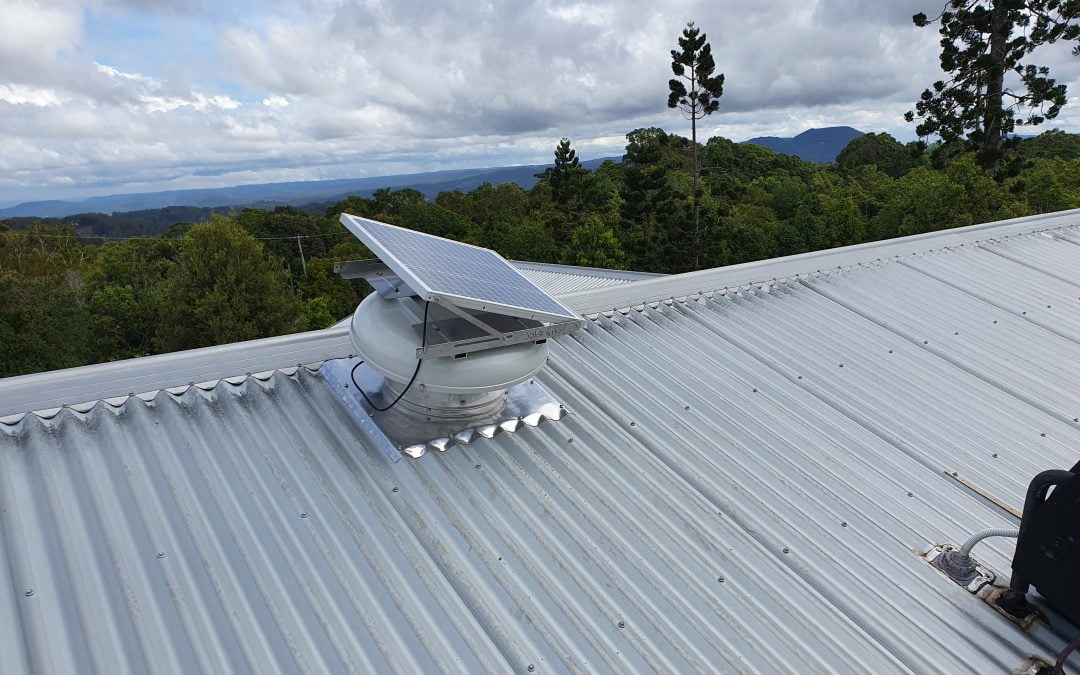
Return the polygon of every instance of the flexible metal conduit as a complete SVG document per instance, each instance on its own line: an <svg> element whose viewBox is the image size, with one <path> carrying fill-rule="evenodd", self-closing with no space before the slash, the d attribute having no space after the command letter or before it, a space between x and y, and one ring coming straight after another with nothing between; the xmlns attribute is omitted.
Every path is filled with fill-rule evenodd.
<svg viewBox="0 0 1080 675"><path fill-rule="evenodd" d="M1003 537L1016 538L1020 535L1020 530L1016 528L988 528L979 531L970 536L968 540L961 546L958 552L964 556L968 556L975 545L984 539L992 537Z"/></svg>

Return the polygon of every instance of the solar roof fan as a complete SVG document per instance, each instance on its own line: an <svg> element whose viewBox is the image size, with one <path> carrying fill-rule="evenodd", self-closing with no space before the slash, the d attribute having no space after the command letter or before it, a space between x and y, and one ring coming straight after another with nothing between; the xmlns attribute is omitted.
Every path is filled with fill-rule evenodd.
<svg viewBox="0 0 1080 675"><path fill-rule="evenodd" d="M395 462L404 454L415 457L432 447L440 451L457 442L468 443L475 431L484 437L500 430L514 431L518 422L529 424L560 417L561 406L531 378L545 365L548 353L547 339L576 331L584 322L581 317L542 289L494 251L343 213L340 221L377 256L377 260L353 261L335 267L344 278L365 278L375 290L361 302L350 323L350 338L358 356L344 363L326 362L322 371L371 436Z"/></svg>

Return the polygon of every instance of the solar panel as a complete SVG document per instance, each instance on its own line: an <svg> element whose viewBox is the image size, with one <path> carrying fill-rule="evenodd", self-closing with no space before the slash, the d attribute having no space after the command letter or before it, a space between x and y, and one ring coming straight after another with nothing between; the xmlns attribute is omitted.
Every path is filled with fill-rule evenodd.
<svg viewBox="0 0 1080 675"><path fill-rule="evenodd" d="M489 249L474 246L343 213L340 221L417 294L426 300L447 300L457 306L546 321L565 321L579 319L575 313L536 285L497 253Z"/></svg>

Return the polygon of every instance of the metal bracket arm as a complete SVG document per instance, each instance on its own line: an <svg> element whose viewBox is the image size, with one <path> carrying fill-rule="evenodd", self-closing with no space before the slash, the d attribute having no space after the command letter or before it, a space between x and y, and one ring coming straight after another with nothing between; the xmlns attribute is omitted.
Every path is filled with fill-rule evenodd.
<svg viewBox="0 0 1080 675"><path fill-rule="evenodd" d="M343 262L335 262L333 268L334 272L346 279L354 279L361 278L369 280L373 278L379 278L391 276L396 276L396 273L392 272L389 267L377 259L368 259Z"/></svg>
<svg viewBox="0 0 1080 675"><path fill-rule="evenodd" d="M528 342L536 342L572 333L578 329L584 322L580 320L571 321L528 328L492 336L484 336L451 342L429 345L425 348L416 350L416 358L430 358L456 355Z"/></svg>
<svg viewBox="0 0 1080 675"><path fill-rule="evenodd" d="M476 326L490 335L502 338L502 333L477 317L457 307L450 303L445 302L438 298L434 300L440 306L454 314L462 318Z"/></svg>

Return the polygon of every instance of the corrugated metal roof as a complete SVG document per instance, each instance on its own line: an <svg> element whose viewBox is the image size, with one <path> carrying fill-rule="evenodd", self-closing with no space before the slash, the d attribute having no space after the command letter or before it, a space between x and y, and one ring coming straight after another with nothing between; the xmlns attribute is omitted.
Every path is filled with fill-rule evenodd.
<svg viewBox="0 0 1080 675"><path fill-rule="evenodd" d="M1077 632L1057 616L1024 632L925 563L918 553L986 526L1015 526L1017 520L968 485L1019 508L1027 480L1041 469L1071 467L1080 448L1080 341L1080 248L1073 228L852 266L843 270L597 317L586 330L551 342L551 362L538 378L571 412L562 420L394 465L367 444L360 427L319 376L306 370L118 403L0 426L0 612L13 628L0 632L0 671L529 671L707 671L1012 672L1032 654L1051 657ZM975 550L980 559L1007 576L1011 541L990 539Z"/></svg>
<svg viewBox="0 0 1080 675"><path fill-rule="evenodd" d="M200 383L248 373L291 367L349 355L352 349L347 326L340 324L324 330L23 376L0 379L0 418L35 410L45 410L144 391ZM703 293L838 268L875 260L902 256L941 248L1053 229L1080 223L1080 209L1051 214L1021 218L870 243L678 275L654 275L644 273L511 261L516 265L558 270L583 270L625 279L644 278L628 283L559 295L561 302L587 316L674 298L695 297Z"/></svg>
<svg viewBox="0 0 1080 675"><path fill-rule="evenodd" d="M621 285L637 281L660 277L666 275L587 267L513 261L514 265L531 280L549 293L556 295L590 290L604 287Z"/></svg>

